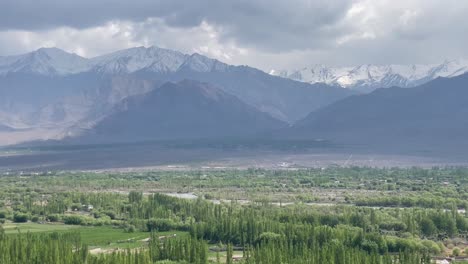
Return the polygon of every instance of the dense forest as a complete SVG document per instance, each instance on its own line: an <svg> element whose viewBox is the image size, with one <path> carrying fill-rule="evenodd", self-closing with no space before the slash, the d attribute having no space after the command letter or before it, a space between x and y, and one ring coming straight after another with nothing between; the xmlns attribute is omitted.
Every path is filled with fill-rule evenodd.
<svg viewBox="0 0 468 264"><path fill-rule="evenodd" d="M432 263L437 258L451 258L460 263L468 253L468 215L466 211L468 203L468 170L459 168L405 169L329 168L293 171L245 170L203 171L158 171L131 173L57 173L11 174L0 176L0 263L257 263ZM107 238L101 241L89 239L90 233ZM110 238L115 233L118 238Z"/></svg>

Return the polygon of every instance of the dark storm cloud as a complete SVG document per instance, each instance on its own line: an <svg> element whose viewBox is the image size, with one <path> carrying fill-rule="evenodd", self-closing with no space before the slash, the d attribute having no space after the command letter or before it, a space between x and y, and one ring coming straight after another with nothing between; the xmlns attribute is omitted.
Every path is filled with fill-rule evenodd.
<svg viewBox="0 0 468 264"><path fill-rule="evenodd" d="M273 50L282 50L290 48L298 49L323 45L323 40L337 35L341 32L334 25L342 19L351 5L353 1L345 0L312 1L302 0L208 0L168 0L164 1L152 0L136 0L131 1L117 0L41 0L2 0L0 4L0 30L26 30L30 31L43 30L64 26L80 29L97 26L113 20L126 20L134 22L142 22L149 18L161 18L168 26L177 27L194 27L200 25L203 21L220 28L219 38L233 40L248 46L253 46Z"/></svg>
<svg viewBox="0 0 468 264"><path fill-rule="evenodd" d="M54 46L86 56L93 56L129 47L154 45L182 51L187 53L196 52L234 64L246 64L268 70L272 68L294 68L320 63L331 65L348 65L372 63L384 64L391 63L430 63L439 62L447 58L468 58L468 15L468 1L451 0L256 0L61 0L0 0L0 56L27 52L43 46Z"/></svg>

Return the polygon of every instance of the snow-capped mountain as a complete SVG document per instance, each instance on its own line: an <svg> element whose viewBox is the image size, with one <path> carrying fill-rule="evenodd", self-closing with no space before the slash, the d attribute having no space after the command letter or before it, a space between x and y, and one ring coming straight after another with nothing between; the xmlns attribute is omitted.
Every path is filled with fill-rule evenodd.
<svg viewBox="0 0 468 264"><path fill-rule="evenodd" d="M167 72L174 72L180 67L189 56L179 52L155 47L150 47L148 48L142 47L133 48L122 50L105 55L93 58L90 60L93 66L93 70L103 73L130 73L145 69L152 71L164 73Z"/></svg>
<svg viewBox="0 0 468 264"><path fill-rule="evenodd" d="M183 71L183 70L187 70L197 72L209 72L213 71L220 72L224 72L230 66L217 60L211 59L197 53L194 53L185 60L183 64L181 64L178 70Z"/></svg>
<svg viewBox="0 0 468 264"><path fill-rule="evenodd" d="M139 71L152 72L163 74L172 73L182 70L188 70L198 72L223 71L229 66L217 60L206 57L197 53L190 55L184 54L180 52L156 47L138 47L126 49L89 59L55 48L42 48L32 52L23 55L0 57L0 75L5 75L11 73L30 73L48 76L63 76L85 72L93 72L103 74L127 74Z"/></svg>
<svg viewBox="0 0 468 264"><path fill-rule="evenodd" d="M33 73L52 76L53 75L64 75L73 74L89 70L91 67L90 61L87 59L71 53L66 52L57 48L42 48L26 54L13 56L0 57L0 75L4 75L10 73L16 73L20 72L25 73Z"/></svg>
<svg viewBox="0 0 468 264"><path fill-rule="evenodd" d="M365 92L380 88L386 88L394 86L403 87L413 87L425 83L438 77L454 77L462 74L468 72L468 60L448 60L440 64L416 65L364 65L349 67L327 67L323 65L316 65L298 70L288 71L276 71L272 70L270 74L308 83L321 83L348 88Z"/></svg>
<svg viewBox="0 0 468 264"><path fill-rule="evenodd" d="M49 127L82 127L81 123L91 124L103 117L113 105L130 96L146 93L168 81L178 82L187 79L205 82L218 86L225 92L235 96L244 102L278 119L291 123L303 117L312 111L330 103L355 93L354 91L320 84L312 85L274 76L257 69L246 66L233 66L197 53L191 54L184 54L180 52L156 47L136 47L93 58L85 58L54 48L44 48L23 55L0 57L0 123L14 128Z"/></svg>
<svg viewBox="0 0 468 264"><path fill-rule="evenodd" d="M466 102L468 95L468 73L452 78L440 78L410 89L391 88L383 89L364 95L354 96L338 101L311 113L305 118L294 124L289 130L285 130L283 136L288 136L292 138L320 138L344 145L365 147L366 151L383 150L393 154L398 153L430 153L435 150L439 153L458 153L462 149L466 149L468 142L466 117L468 113L468 106Z"/></svg>
<svg viewBox="0 0 468 264"><path fill-rule="evenodd" d="M174 73L180 71L187 70L197 72L225 71L229 65L214 59L195 53L190 55L175 51L152 46L148 48L144 47L137 47L123 50L90 59L90 63L92 66L91 71L106 74L111 74L134 73L139 71L146 72L150 72L162 74Z"/></svg>

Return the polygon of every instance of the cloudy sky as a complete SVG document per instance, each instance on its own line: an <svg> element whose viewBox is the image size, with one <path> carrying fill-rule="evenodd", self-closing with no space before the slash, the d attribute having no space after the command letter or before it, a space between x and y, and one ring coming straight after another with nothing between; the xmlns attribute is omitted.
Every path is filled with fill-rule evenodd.
<svg viewBox="0 0 468 264"><path fill-rule="evenodd" d="M463 0L223 0L41 0L0 0L0 56L27 52L38 48L55 46L86 57L90 57L129 47L154 45L190 53L197 52L233 64L246 64L266 70L296 68L319 63L332 66L373 63L378 64L396 63L403 64L440 62L446 59L468 58L468 1Z"/></svg>

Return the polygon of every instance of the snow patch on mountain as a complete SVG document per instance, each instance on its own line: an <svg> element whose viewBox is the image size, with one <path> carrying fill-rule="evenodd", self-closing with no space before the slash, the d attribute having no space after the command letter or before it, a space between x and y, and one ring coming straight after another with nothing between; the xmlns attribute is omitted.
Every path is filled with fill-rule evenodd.
<svg viewBox="0 0 468 264"><path fill-rule="evenodd" d="M33 52L21 55L0 57L0 75L4 75L10 73L23 72L47 75L64 75L82 72L89 70L91 66L89 60L74 54L65 52L65 51L55 48L42 48Z"/></svg>
<svg viewBox="0 0 468 264"><path fill-rule="evenodd" d="M172 73L181 70L188 70L196 72L225 71L228 67L228 65L217 60L195 53L191 55L184 54L180 52L156 47L153 46L148 48L144 47L136 47L118 51L105 55L89 59L72 54L56 48L42 48L30 53L14 56L0 57L0 75L5 75L11 73L30 73L48 76L67 75L91 71L103 74L126 74L141 71L160 73Z"/></svg>
<svg viewBox="0 0 468 264"><path fill-rule="evenodd" d="M179 68L178 70L190 70L196 72L212 72L210 71L222 72L226 71L228 67L228 65L217 60L206 57L197 53L195 53L190 56L187 59Z"/></svg>
<svg viewBox="0 0 468 264"><path fill-rule="evenodd" d="M188 57L188 55L175 51L154 47L144 48L146 47L137 47L123 50L91 59L93 66L93 70L104 73L130 73L145 69L157 72L172 72L178 69Z"/></svg>
<svg viewBox="0 0 468 264"><path fill-rule="evenodd" d="M364 65L349 67L327 67L323 65L316 65L292 71L279 71L271 70L270 74L308 83L323 83L336 86L364 91L368 91L378 88L386 88L394 86L403 87L411 87L419 85L439 77L454 77L462 74L468 72L468 60L447 60L440 64L416 65Z"/></svg>

